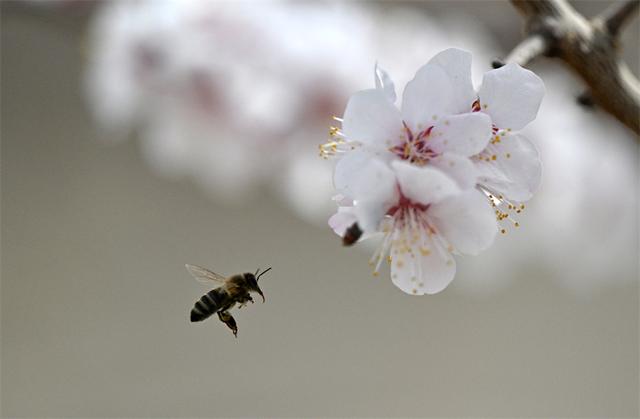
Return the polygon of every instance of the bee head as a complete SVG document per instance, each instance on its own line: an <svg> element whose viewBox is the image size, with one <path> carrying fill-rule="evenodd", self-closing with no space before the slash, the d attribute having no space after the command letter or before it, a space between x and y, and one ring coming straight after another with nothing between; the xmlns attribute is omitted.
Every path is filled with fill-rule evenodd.
<svg viewBox="0 0 640 419"><path fill-rule="evenodd" d="M269 268L260 273L259 274L260 269L257 270L255 274L249 273L245 273L244 276L247 283L248 288L252 291L257 292L263 299L264 303L265 299L264 295L258 284L259 278L265 273L272 268Z"/></svg>

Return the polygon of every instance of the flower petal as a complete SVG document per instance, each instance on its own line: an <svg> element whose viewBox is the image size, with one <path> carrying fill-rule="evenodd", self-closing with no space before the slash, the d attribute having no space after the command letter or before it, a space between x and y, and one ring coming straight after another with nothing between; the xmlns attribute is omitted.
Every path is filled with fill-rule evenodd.
<svg viewBox="0 0 640 419"><path fill-rule="evenodd" d="M402 193L411 200L425 205L439 202L452 195L459 193L460 189L455 180L450 177L441 170L427 166L419 167L403 161L394 161L391 163L396 175Z"/></svg>
<svg viewBox="0 0 640 419"><path fill-rule="evenodd" d="M451 153L444 153L434 158L429 160L428 165L439 169L450 177L455 180L459 188L463 190L472 188L477 184L478 172L474 164L469 158Z"/></svg>
<svg viewBox="0 0 640 419"><path fill-rule="evenodd" d="M342 194L337 194L332 197L332 200L339 206L353 206L353 200L349 197Z"/></svg>
<svg viewBox="0 0 640 419"><path fill-rule="evenodd" d="M364 232L369 233L376 231L382 219L388 210L393 205L398 201L398 194L394 172L384 163L378 159L372 158L360 168L354 179L351 189L355 203L355 213L359 226Z"/></svg>
<svg viewBox="0 0 640 419"><path fill-rule="evenodd" d="M391 145L393 141L402 133L403 128L399 110L388 99L384 90L371 89L355 93L350 99L343 115L342 130L346 137L350 140L375 145Z"/></svg>
<svg viewBox="0 0 640 419"><path fill-rule="evenodd" d="M487 186L491 191L501 194L510 200L521 202L528 200L539 186L541 179L542 166L537 149L531 141L521 134L517 133L499 132L499 142L495 142L486 150L496 156L494 161L476 160L475 164L479 171L478 183Z"/></svg>
<svg viewBox="0 0 640 419"><path fill-rule="evenodd" d="M329 225L338 236L343 237L347 228L354 224L357 220L353 207L339 207L337 212L329 218L328 223Z"/></svg>
<svg viewBox="0 0 640 419"><path fill-rule="evenodd" d="M535 119L545 90L542 80L532 72L512 62L502 67L485 73L482 84L478 93L482 111L490 115L494 124L500 128L509 128L513 130L519 130Z"/></svg>
<svg viewBox="0 0 640 419"><path fill-rule="evenodd" d="M492 244L498 229L495 215L485 196L477 190L471 190L452 197L432 206L429 210L429 218L436 228L439 234L443 236L457 252L475 255Z"/></svg>
<svg viewBox="0 0 640 419"><path fill-rule="evenodd" d="M372 155L366 151L361 149L356 149L345 154L336 164L333 177L334 186L339 193L349 198L353 198L353 194L352 190L354 182L359 172L371 159Z"/></svg>
<svg viewBox="0 0 640 419"><path fill-rule="evenodd" d="M453 88L453 98L452 105L454 114L468 112L472 104L476 99L476 93L473 87L471 73L471 68L472 56L470 52L455 48L449 48L439 53L430 60L429 64L437 65L445 71L451 80Z"/></svg>
<svg viewBox="0 0 640 419"><path fill-rule="evenodd" d="M412 253L399 255L399 249L392 247L391 277L393 283L405 293L414 295L435 294L445 289L455 276L456 266L453 256L448 251L439 250L433 239L428 237Z"/></svg>
<svg viewBox="0 0 640 419"><path fill-rule="evenodd" d="M466 156L471 156L480 153L488 144L492 134L492 129L491 118L487 115L478 112L447 116L437 122L432 131L429 137L429 147L435 151L441 153L447 151Z"/></svg>
<svg viewBox="0 0 640 419"><path fill-rule="evenodd" d="M452 99L454 94L454 90L449 77L441 67L431 64L426 64L418 70L415 77L407 84L403 93L402 104L402 118L413 131L420 131L432 125L439 118L445 115L452 114L455 108L452 104Z"/></svg>
<svg viewBox="0 0 640 419"><path fill-rule="evenodd" d="M391 103L395 103L397 98L394 84L386 71L379 67L376 62L374 70L374 76L376 88L378 90L382 90L387 98Z"/></svg>

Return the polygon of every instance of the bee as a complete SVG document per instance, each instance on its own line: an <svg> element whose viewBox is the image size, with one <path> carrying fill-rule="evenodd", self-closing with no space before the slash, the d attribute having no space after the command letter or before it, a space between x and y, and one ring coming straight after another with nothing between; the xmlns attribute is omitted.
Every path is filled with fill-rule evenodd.
<svg viewBox="0 0 640 419"><path fill-rule="evenodd" d="M199 299L195 304L190 314L190 318L191 322L201 322L216 313L220 321L227 325L237 339L237 323L228 311L238 303L240 308L244 306L249 302L254 302L249 292L257 292L265 302L265 298L263 293L258 284L259 278L271 269L271 267L261 272L259 268L255 274L250 273L238 274L227 278L209 270L195 265L186 264L185 266L189 273L197 280L204 283L210 284L210 281L221 283L222 285L210 291Z"/></svg>
<svg viewBox="0 0 640 419"><path fill-rule="evenodd" d="M344 246L350 246L359 240L363 233L357 222L352 224L349 228L347 228L344 234L342 241Z"/></svg>

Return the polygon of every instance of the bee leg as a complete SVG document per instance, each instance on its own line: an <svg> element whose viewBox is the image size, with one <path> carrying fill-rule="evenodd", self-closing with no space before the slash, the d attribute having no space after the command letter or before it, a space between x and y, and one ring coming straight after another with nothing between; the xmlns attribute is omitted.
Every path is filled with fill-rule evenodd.
<svg viewBox="0 0 640 419"><path fill-rule="evenodd" d="M246 306L248 302L254 303L254 301L251 296L251 295L247 293L247 294L238 299L239 304L240 302L239 308L245 307Z"/></svg>
<svg viewBox="0 0 640 419"><path fill-rule="evenodd" d="M221 311L217 313L220 320L221 321L227 325L232 331L233 332L235 337L237 338L237 330L238 332L237 325L235 319L231 316L229 312L225 311Z"/></svg>

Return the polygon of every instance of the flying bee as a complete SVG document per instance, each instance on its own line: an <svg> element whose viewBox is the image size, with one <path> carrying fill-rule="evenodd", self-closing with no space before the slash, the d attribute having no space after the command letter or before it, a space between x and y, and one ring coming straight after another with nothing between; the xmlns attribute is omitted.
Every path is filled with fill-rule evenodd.
<svg viewBox="0 0 640 419"><path fill-rule="evenodd" d="M235 320L228 311L238 303L240 308L244 306L249 302L254 302L249 292L256 292L265 300L264 295L258 284L258 279L272 268L268 268L260 273L258 268L255 274L250 273L238 274L227 278L209 270L195 265L185 264L186 268L191 275L198 281L209 284L213 281L222 284L201 297L195 304L190 314L190 318L191 322L197 322L202 321L216 313L220 321L227 325L237 338L237 325Z"/></svg>

